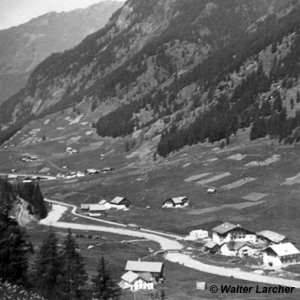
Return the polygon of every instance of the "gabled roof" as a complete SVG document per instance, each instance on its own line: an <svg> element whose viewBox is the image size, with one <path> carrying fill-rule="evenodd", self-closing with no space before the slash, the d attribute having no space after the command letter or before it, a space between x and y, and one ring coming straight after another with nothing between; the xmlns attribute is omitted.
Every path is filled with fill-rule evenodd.
<svg viewBox="0 0 300 300"><path fill-rule="evenodd" d="M204 247L209 248L207 249L212 249L216 246L220 246L220 245L213 241L207 241L209 242L205 243Z"/></svg>
<svg viewBox="0 0 300 300"><path fill-rule="evenodd" d="M154 280L151 274L152 273L146 272L139 275L139 277L143 280L147 282L152 282Z"/></svg>
<svg viewBox="0 0 300 300"><path fill-rule="evenodd" d="M231 250L235 251L240 249L246 245L247 245L247 242L235 242L231 243L227 243L227 246L229 250Z"/></svg>
<svg viewBox="0 0 300 300"><path fill-rule="evenodd" d="M289 255L299 254L300 253L298 249L291 243L289 242L290 243L285 243L273 245L271 245L264 250L271 249L280 257L284 256Z"/></svg>
<svg viewBox="0 0 300 300"><path fill-rule="evenodd" d="M117 196L111 200L111 203L114 204L119 204L125 199L127 198L124 197Z"/></svg>
<svg viewBox="0 0 300 300"><path fill-rule="evenodd" d="M89 210L90 212L95 211L103 211L107 210L106 206L99 204L90 204L89 206Z"/></svg>
<svg viewBox="0 0 300 300"><path fill-rule="evenodd" d="M159 273L161 272L163 267L163 263L161 262L155 262L137 261L127 261L127 263L125 269L126 271L141 272Z"/></svg>
<svg viewBox="0 0 300 300"><path fill-rule="evenodd" d="M128 272L124 274L121 278L123 280L131 284L132 283L138 279L139 277L139 275L131 271L128 271Z"/></svg>
<svg viewBox="0 0 300 300"><path fill-rule="evenodd" d="M176 206L176 204L180 204L184 202L184 200L188 200L188 198L184 196L180 197L173 197L166 200L165 201L165 202L170 201L172 201Z"/></svg>
<svg viewBox="0 0 300 300"><path fill-rule="evenodd" d="M257 232L257 235L261 236L272 242L277 243L275 244L282 242L282 241L287 238L285 236L280 234L273 231L267 230L262 230L264 231Z"/></svg>
<svg viewBox="0 0 300 300"><path fill-rule="evenodd" d="M234 229L240 227L237 225L235 225L228 222L226 222L213 228L212 231L213 231L220 234L224 234Z"/></svg>

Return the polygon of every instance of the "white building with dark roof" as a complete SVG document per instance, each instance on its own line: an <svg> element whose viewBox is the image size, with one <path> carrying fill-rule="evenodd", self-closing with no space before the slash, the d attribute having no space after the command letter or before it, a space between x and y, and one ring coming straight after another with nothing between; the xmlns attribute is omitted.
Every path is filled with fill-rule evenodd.
<svg viewBox="0 0 300 300"><path fill-rule="evenodd" d="M153 290L154 288L154 279L150 273L148 272L142 273L138 273L140 274L130 271L126 272L121 278L122 279L119 285L122 289L127 290L135 291L142 290Z"/></svg>
<svg viewBox="0 0 300 300"><path fill-rule="evenodd" d="M128 209L128 208L131 204L130 200L129 200L125 197L117 196L111 200L110 204L112 208L120 209L121 210Z"/></svg>
<svg viewBox="0 0 300 300"><path fill-rule="evenodd" d="M125 269L127 271L131 271L138 274L146 273L150 273L156 282L158 282L162 281L163 277L163 270L164 266L162 262L158 262L138 261L132 261L128 260Z"/></svg>
<svg viewBox="0 0 300 300"><path fill-rule="evenodd" d="M168 198L168 199L164 201L162 207L165 208L180 208L187 207L189 205L189 201L187 197L183 196L184 197L178 197Z"/></svg>
<svg viewBox="0 0 300 300"><path fill-rule="evenodd" d="M299 251L292 243L289 242L287 243L274 244L269 246L265 249L263 251L263 262L265 267L268 268L277 270L292 264L299 262L299 256L300 252Z"/></svg>
<svg viewBox="0 0 300 300"><path fill-rule="evenodd" d="M253 232L244 228L237 224L237 225L227 222L217 226L212 229L212 240L218 244L227 243L232 241L239 242L245 242L256 243L257 241L257 235Z"/></svg>

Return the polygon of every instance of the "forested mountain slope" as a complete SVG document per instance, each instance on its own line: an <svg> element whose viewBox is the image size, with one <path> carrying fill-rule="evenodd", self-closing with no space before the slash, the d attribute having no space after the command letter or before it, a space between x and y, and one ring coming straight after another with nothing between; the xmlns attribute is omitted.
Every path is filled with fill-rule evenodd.
<svg viewBox="0 0 300 300"><path fill-rule="evenodd" d="M297 110L297 89L299 85L299 51L300 1L254 0L203 1L191 0L130 0L114 14L105 28L89 36L73 49L47 58L34 71L28 81L27 86L1 107L2 137L9 137L8 124L12 131L32 119L70 107L83 107L86 115L91 116L91 121L96 121L97 133L102 136L125 136L139 130L151 137L162 134L157 153L163 156L185 145L204 141L208 138L211 142L223 139L230 141L230 136L240 128L265 123L264 129L252 133L252 139L267 134L282 138L291 137L298 123ZM267 128L273 128L272 123L281 124L273 133ZM263 101L267 102L267 112L262 111Z"/></svg>
<svg viewBox="0 0 300 300"><path fill-rule="evenodd" d="M122 4L122 2L112 1L105 1L84 9L78 9L73 11L60 13L50 13L36 18L24 24L4 30L0 30L0 103L17 92L22 87L24 87L31 71L43 60L52 53L66 50L72 48L88 35L102 28L107 22L110 17Z"/></svg>

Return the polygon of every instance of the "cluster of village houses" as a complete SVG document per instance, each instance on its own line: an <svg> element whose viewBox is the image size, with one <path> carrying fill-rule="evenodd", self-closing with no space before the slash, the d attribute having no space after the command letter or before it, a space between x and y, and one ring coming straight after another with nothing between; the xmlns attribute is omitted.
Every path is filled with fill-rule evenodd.
<svg viewBox="0 0 300 300"><path fill-rule="evenodd" d="M300 252L290 240L285 236L270 230L265 230L258 232L254 232L243 227L238 224L234 224L226 222L211 229L212 233L211 239L208 238L208 232L203 230L196 230L191 232L188 239L192 240L203 239L207 239L207 241L204 245L204 252L214 254L218 253L225 256L238 257L243 257L247 256L263 259L263 264L265 269L278 270L291 264L298 262Z"/></svg>

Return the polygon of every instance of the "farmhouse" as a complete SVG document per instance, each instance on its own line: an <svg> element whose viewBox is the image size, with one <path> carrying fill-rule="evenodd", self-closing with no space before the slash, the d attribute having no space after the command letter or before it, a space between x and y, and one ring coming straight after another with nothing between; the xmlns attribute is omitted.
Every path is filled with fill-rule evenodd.
<svg viewBox="0 0 300 300"><path fill-rule="evenodd" d="M239 242L237 241L255 243L257 242L257 237L255 233L243 228L239 225L235 225L228 222L226 222L222 224L213 228L212 231L212 240L218 244L225 243L232 241Z"/></svg>
<svg viewBox="0 0 300 300"><path fill-rule="evenodd" d="M104 205L96 204L90 204L89 207L89 215L92 216L100 216L101 214L102 213L106 211L107 209Z"/></svg>
<svg viewBox="0 0 300 300"><path fill-rule="evenodd" d="M164 201L162 207L165 208L180 208L188 206L189 202L188 198L186 197L172 197L174 198L170 198Z"/></svg>
<svg viewBox="0 0 300 300"><path fill-rule="evenodd" d="M163 267L164 267L162 262L156 262L136 261L127 261L127 263L125 269L126 271L130 271L134 272L138 274L146 273L150 273L153 278L154 278L154 282L157 283L162 282L163 278Z"/></svg>
<svg viewBox="0 0 300 300"><path fill-rule="evenodd" d="M299 259L299 251L293 244L289 242L290 243L284 243L272 245L268 246L267 248L263 250L263 262L265 267L277 270L289 265L290 264L297 263Z"/></svg>
<svg viewBox="0 0 300 300"><path fill-rule="evenodd" d="M267 230L262 230L264 231L257 232L257 234L259 241L270 244L277 244L287 242L287 240L286 236L280 234L273 231Z"/></svg>
<svg viewBox="0 0 300 300"><path fill-rule="evenodd" d="M243 257L247 256L256 257L260 256L260 249L249 243L245 242L230 242L222 245L220 249L220 254L226 256Z"/></svg>
<svg viewBox="0 0 300 300"><path fill-rule="evenodd" d="M119 285L122 289L127 290L135 291L142 290L153 290L154 288L154 280L152 276L149 272L138 274L131 271L126 272L121 278L122 280Z"/></svg>
<svg viewBox="0 0 300 300"><path fill-rule="evenodd" d="M112 208L121 209L125 209L129 207L131 203L127 198L118 196L116 197L115 198L111 200L110 204Z"/></svg>
<svg viewBox="0 0 300 300"><path fill-rule="evenodd" d="M91 175L99 174L101 172L99 170L91 168L87 169L86 168L85 173Z"/></svg>

